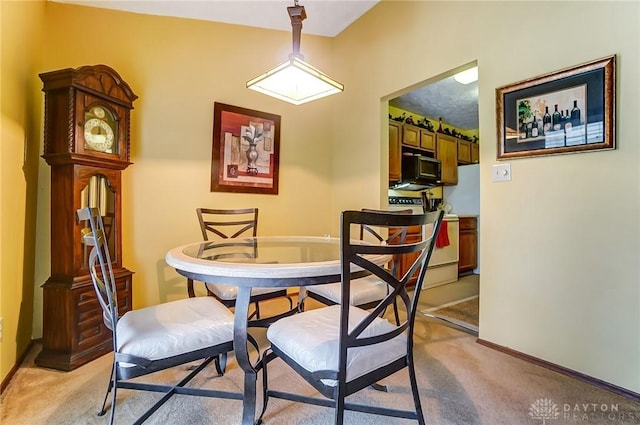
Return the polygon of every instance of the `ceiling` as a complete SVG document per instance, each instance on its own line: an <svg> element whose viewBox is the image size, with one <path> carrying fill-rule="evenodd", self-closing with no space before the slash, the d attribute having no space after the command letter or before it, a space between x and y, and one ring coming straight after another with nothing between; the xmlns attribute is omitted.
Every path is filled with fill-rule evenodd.
<svg viewBox="0 0 640 425"><path fill-rule="evenodd" d="M272 29L291 31L291 22L285 7L294 5L294 0L105 0L48 0L56 2L111 9L137 13L204 20ZM390 101L392 105L416 114L433 118L442 117L445 122L461 129L478 129L477 82L463 85L449 77L410 92ZM336 36L352 23L377 4L381 0L299 0L299 4L305 7L308 17L303 23L303 33L332 37Z"/></svg>
<svg viewBox="0 0 640 425"><path fill-rule="evenodd" d="M136 0L48 0L61 3L67 3L146 14L188 18L265 28L291 31L291 23L286 8L294 5L294 0ZM299 5L305 7L307 18L303 23L303 33L333 37L337 35L381 0L299 0Z"/></svg>
<svg viewBox="0 0 640 425"><path fill-rule="evenodd" d="M466 85L459 83L451 76L409 92L389 101L389 105L423 116L436 119L442 117L443 121L455 127L466 130L478 129L478 81Z"/></svg>

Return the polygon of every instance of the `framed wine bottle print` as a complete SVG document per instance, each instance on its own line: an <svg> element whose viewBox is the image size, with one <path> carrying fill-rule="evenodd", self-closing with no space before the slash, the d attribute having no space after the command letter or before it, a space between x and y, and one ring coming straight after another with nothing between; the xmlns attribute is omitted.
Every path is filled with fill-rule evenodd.
<svg viewBox="0 0 640 425"><path fill-rule="evenodd" d="M496 89L497 135L498 144L497 155L498 160L545 155L573 153L615 148L615 55L505 86Z"/></svg>

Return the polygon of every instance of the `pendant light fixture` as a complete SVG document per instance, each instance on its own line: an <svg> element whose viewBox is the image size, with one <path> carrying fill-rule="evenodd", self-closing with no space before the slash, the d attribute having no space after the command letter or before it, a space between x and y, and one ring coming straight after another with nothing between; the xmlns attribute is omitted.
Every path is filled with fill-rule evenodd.
<svg viewBox="0 0 640 425"><path fill-rule="evenodd" d="M246 83L247 87L267 95L298 105L344 91L344 86L303 60L303 56L299 51L302 26L302 21L307 18L304 6L297 5L299 0L295 0L294 6L286 8L291 19L293 38L293 50L288 61L281 64Z"/></svg>

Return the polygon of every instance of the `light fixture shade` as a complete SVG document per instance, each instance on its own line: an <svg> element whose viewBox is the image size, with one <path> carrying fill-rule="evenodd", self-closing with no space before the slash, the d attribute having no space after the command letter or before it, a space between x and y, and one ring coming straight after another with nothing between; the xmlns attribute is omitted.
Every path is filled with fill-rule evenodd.
<svg viewBox="0 0 640 425"><path fill-rule="evenodd" d="M343 85L297 57L292 57L290 60L247 82L246 87L267 95L298 105L343 91Z"/></svg>
<svg viewBox="0 0 640 425"><path fill-rule="evenodd" d="M454 79L462 84L469 84L478 80L478 67L473 67L454 75Z"/></svg>

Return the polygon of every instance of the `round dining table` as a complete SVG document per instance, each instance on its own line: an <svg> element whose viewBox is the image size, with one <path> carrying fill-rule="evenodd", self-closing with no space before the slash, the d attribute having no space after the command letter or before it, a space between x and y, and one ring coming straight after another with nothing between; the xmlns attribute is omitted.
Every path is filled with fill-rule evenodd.
<svg viewBox="0 0 640 425"><path fill-rule="evenodd" d="M256 400L256 383L259 364L251 364L247 342L255 343L249 335L248 328L253 327L266 327L275 320L296 313L297 308L267 318L249 319L250 296L252 287L300 287L341 281L340 239L327 237L287 236L275 236L271 237L253 237L200 242L182 246L172 249L167 253L165 259L168 265L174 267L179 274L196 281L232 285L238 286L234 315L234 353L239 366L244 372L244 388L242 425L255 424ZM353 264L350 270L353 279L368 274ZM376 263L382 265L389 261L389 257L381 255L370 258Z"/></svg>

